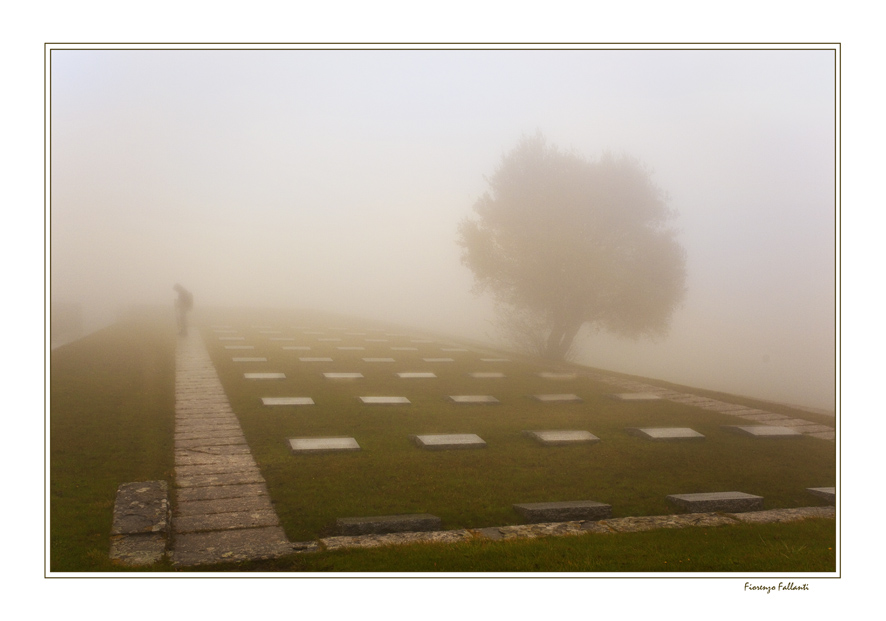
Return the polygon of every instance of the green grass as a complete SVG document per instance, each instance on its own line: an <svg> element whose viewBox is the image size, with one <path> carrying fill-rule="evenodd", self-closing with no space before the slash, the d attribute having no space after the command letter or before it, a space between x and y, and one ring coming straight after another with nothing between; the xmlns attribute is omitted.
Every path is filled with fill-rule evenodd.
<svg viewBox="0 0 886 621"><path fill-rule="evenodd" d="M223 315L207 316L204 323L234 325L256 348L250 352L228 350L207 327L203 329L205 342L269 489L287 536L294 541L316 539L338 517L427 512L440 516L446 529L519 524L513 503L589 499L612 504L614 516L674 513L664 496L674 493L737 490L764 496L766 509L822 504L804 488L835 484L835 444L823 440L763 441L723 433L719 426L738 419L671 402L621 403L605 396L619 389L584 378L566 381L543 380L535 373L552 368L536 360L513 356L508 364L479 362L492 354L439 352L440 344L414 344L405 336L374 344L339 332L342 342L324 343L291 328L296 325L339 326L368 331L356 322L299 313ZM171 322L137 320L113 327L51 352L50 529L52 571L114 571L107 558L114 493L120 482L154 479L173 481L174 367L175 336ZM502 564L524 567L505 551L540 545L530 555L562 546L582 548L584 536L556 542L478 542L466 545L467 554L494 572L500 564L484 555L503 554ZM287 448L286 437L355 436L363 450L357 453L293 457ZM411 433L478 433L489 445L483 450L435 452L420 451L408 440ZM543 447L522 436L523 429L586 429L602 439L593 446ZM696 443L652 443L625 434L625 426L689 426L708 437ZM316 562L338 568L352 554L336 552L284 561L296 570ZM267 396L310 396L316 406L265 408L259 398ZM493 394L502 404L491 406L454 405L444 399L451 394ZM365 406L357 401L360 395L405 395L413 404L405 406ZM540 404L529 397L540 393L576 393L585 400L580 404ZM606 541L635 541L650 537L683 545L676 530L658 534L617 535ZM244 381L244 371L284 371L288 379L277 382ZM332 382L321 375L330 371L361 371L366 378L352 382ZM273 327L300 340L276 343L251 326ZM395 371L435 371L437 379L402 380ZM391 566L390 560L372 560L379 550L352 553L376 568ZM472 379L467 372L503 370L506 379ZM233 363L232 356L268 356L269 363ZM299 356L334 357L334 363L301 363ZM396 363L364 363L361 357L395 357ZM422 357L455 357L455 363L423 363ZM311 345L311 352L283 351L281 345ZM731 401L772 409L755 401L718 395ZM831 534L821 540L833 548L833 521L824 521ZM806 532L808 525L779 525L790 532ZM743 568L765 549L752 546ZM825 419L788 409L785 413L816 421ZM365 351L337 351L343 345L364 345ZM390 351L390 346L415 346L416 352ZM622 571L614 559L606 571ZM556 560L549 560L548 570L558 570ZM393 571L431 571L435 569L389 569Z"/></svg>
<svg viewBox="0 0 886 621"><path fill-rule="evenodd" d="M175 336L171 322L127 322L102 330L79 341L53 350L51 354L50 415L49 419L50 481L50 571L100 571L117 570L108 559L113 506L118 485L125 482L151 480L173 480L174 376Z"/></svg>
<svg viewBox="0 0 886 621"><path fill-rule="evenodd" d="M343 339L339 342L321 342L290 328L306 322L295 319L262 322L300 340L274 343L252 326L260 322L233 324L256 348L247 355L268 357L268 363L233 363L230 358L243 353L230 350L208 329L204 339L264 476L287 534L296 541L317 538L338 517L427 512L441 517L446 528L478 527L519 523L513 503L590 499L612 504L614 516L668 514L675 509L665 501L667 494L735 490L764 496L767 509L821 504L804 489L835 483L835 443L811 438L767 441L724 433L719 426L737 423L737 418L667 401L623 403L605 396L619 389L585 378L557 382L536 376L548 367L542 361L514 358L506 363L480 362L488 354L440 352L441 344L412 344L409 336L391 337L388 343L366 343L364 336L348 336L345 331L326 331ZM294 456L287 450L286 437L354 436L363 449L358 453ZM484 450L431 452L416 449L408 436L427 433L476 433L489 444ZM543 448L521 434L526 429L585 429L602 439L597 445ZM629 436L623 428L643 426L691 427L708 437L704 442L656 443ZM261 396L312 396L315 406L284 408L262 406ZM502 401L500 405L456 405L444 399L451 394L490 394ZM357 398L362 395L407 396L411 406L364 406ZM543 393L575 393L585 400L580 404L541 404L529 397ZM284 371L286 381L258 382L243 379L244 371ZM365 378L341 383L325 379L321 373L361 371ZM434 371L437 379L402 380L393 375L399 371ZM505 379L472 379L466 374L479 370L504 371ZM300 363L301 356L332 357L333 363ZM362 357L395 357L396 363L364 363ZM425 363L421 358L451 356L456 363ZM283 344L310 345L310 352L281 350ZM390 351L391 345L419 347L416 352ZM366 351L340 351L337 346L364 345ZM314 324L320 330L336 324L332 319Z"/></svg>

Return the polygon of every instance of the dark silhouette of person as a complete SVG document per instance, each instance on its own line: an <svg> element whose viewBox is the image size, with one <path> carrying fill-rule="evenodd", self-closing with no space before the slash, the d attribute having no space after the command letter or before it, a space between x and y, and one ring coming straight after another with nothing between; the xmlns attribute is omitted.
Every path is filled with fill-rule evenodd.
<svg viewBox="0 0 886 621"><path fill-rule="evenodd" d="M175 284L173 288L178 294L174 304L175 308L178 331L181 336L187 336L187 319L186 314L193 308L193 297L191 293L179 284Z"/></svg>

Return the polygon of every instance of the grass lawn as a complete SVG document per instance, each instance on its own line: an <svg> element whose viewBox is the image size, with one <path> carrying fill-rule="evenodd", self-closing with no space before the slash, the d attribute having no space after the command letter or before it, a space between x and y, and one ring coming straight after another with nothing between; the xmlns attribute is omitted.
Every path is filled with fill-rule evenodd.
<svg viewBox="0 0 886 621"><path fill-rule="evenodd" d="M317 315L256 313L206 315L200 331L262 473L286 533L293 542L321 537L337 517L429 512L442 518L445 529L520 524L513 503L588 499L612 504L614 516L667 514L677 510L664 500L667 494L734 490L764 496L766 508L821 505L805 488L835 485L835 443L816 439L757 440L724 433L719 425L738 423L736 418L666 401L623 403L606 396L619 389L581 376L569 381L539 378L538 371L555 370L544 362L512 355L507 362L482 362L500 353L441 351L458 344L413 342L422 336ZM172 484L173 389L175 336L171 322L141 320L112 327L51 353L51 567L52 571L107 570L108 535L116 486L129 480L166 479ZM624 571L616 550L650 538L675 547L658 560L679 559L693 532L706 531L725 546L696 550L691 569L707 571L711 563L741 571L761 570L784 557L785 550L748 542L782 537L788 550L814 549L815 561L799 553L790 561L807 571L833 571L834 522L813 520L799 524L732 527L513 542L482 542L434 547L442 565L428 567L421 552L367 550L292 557L269 564L292 570L326 571L500 571L594 571ZM352 436L363 449L355 453L297 456L288 452L287 437ZM414 447L408 436L431 433L476 433L489 444L484 450L428 452ZM522 430L586 429L602 440L592 446L543 447L522 435ZM659 443L628 436L624 427L689 427L707 436L702 442ZM832 425L834 419L727 396L670 386ZM209 325L231 325L255 350L228 350ZM311 396L314 406L265 407L261 397ZM500 405L457 405L446 400L447 395L494 395ZM410 405L363 406L358 396L406 396ZM575 393L583 403L543 404L531 398L532 394ZM243 372L282 371L285 381L247 381ZM346 382L324 379L323 372L361 372L364 378ZM435 379L400 379L395 372L435 372ZM500 370L505 378L474 379L468 373ZM522 554L539 559L541 570L516 560ZM268 357L268 362L232 362L238 356ZM334 358L330 363L300 362L304 356ZM363 357L393 357L396 362L364 362ZM641 567L659 566L632 553ZM454 362L424 362L433 357L450 357ZM284 346L304 346L311 350L283 350Z"/></svg>

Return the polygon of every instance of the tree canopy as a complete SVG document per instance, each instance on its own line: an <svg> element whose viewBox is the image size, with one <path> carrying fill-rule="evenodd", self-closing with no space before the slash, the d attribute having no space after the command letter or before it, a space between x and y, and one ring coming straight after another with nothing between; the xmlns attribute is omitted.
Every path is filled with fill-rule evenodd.
<svg viewBox="0 0 886 621"><path fill-rule="evenodd" d="M673 312L685 296L685 254L670 223L676 214L667 206L665 194L653 184L650 172L632 157L605 154L593 162L575 153L561 151L538 134L524 139L504 157L497 170L487 180L490 189L473 206L477 216L464 219L459 225L459 243L463 248L462 262L474 272L476 290L494 294L502 318L512 335L549 358L563 359L583 325L630 337L665 335Z"/></svg>

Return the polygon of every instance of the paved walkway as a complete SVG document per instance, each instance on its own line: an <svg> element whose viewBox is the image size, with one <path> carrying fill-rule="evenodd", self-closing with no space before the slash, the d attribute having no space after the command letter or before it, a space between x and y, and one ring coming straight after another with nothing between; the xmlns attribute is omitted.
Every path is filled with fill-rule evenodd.
<svg viewBox="0 0 886 621"><path fill-rule="evenodd" d="M175 565L195 565L226 561L269 558L291 553L294 547L286 538L269 498L265 482L252 456L238 421L232 410L208 353L198 333L192 331L188 337L180 337L176 354L175 494L174 498L172 558Z"/></svg>

